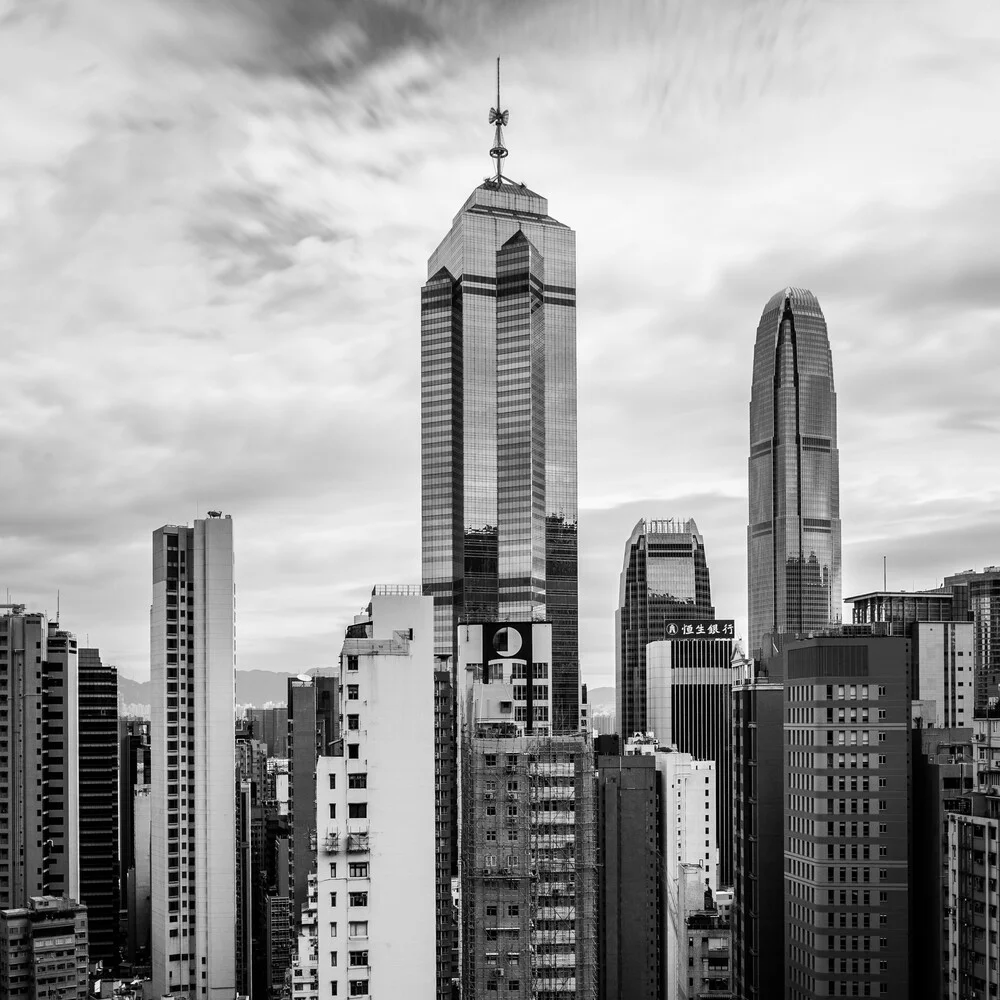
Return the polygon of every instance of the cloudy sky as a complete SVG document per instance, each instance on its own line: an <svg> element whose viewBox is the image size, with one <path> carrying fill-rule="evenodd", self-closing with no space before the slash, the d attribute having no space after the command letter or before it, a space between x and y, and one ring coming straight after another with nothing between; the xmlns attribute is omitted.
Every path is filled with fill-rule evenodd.
<svg viewBox="0 0 1000 1000"><path fill-rule="evenodd" d="M638 517L695 516L705 538L718 614L745 622L746 449L751 356L761 306L786 283L812 288L828 316L839 402L845 595L880 586L884 553L891 587L933 586L948 572L1000 561L1000 291L996 230L1000 214L1000 6L992 1L706 0L0 0L0 594L52 613L60 590L63 622L133 677L147 675L151 530L222 508L236 520L240 667L297 670L331 663L348 617L364 604L372 583L419 581L419 290L431 253L470 190L488 174L494 56L504 56L510 175L549 197L551 213L578 231L581 642L585 679L600 685L613 679L612 619L624 541Z"/></svg>

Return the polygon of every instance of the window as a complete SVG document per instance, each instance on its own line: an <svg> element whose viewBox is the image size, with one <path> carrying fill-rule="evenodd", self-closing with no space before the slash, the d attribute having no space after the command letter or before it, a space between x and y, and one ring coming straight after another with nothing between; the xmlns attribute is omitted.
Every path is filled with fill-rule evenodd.
<svg viewBox="0 0 1000 1000"><path fill-rule="evenodd" d="M511 917L515 917L519 916L519 904L509 904L507 907L507 915Z"/></svg>
<svg viewBox="0 0 1000 1000"><path fill-rule="evenodd" d="M886 742L887 736L885 732L881 731L878 734L878 743L882 743Z"/></svg>
<svg viewBox="0 0 1000 1000"><path fill-rule="evenodd" d="M331 984L331 996L338 996L338 984L335 980Z"/></svg>
<svg viewBox="0 0 1000 1000"><path fill-rule="evenodd" d="M355 684L347 684L348 700L359 700L359 685Z"/></svg>
<svg viewBox="0 0 1000 1000"><path fill-rule="evenodd" d="M368 895L367 891L349 892L349 905L359 907L368 905Z"/></svg>
<svg viewBox="0 0 1000 1000"><path fill-rule="evenodd" d="M349 714L347 718L348 723L347 727L349 731L355 731L359 730L359 716L356 714Z"/></svg>
<svg viewBox="0 0 1000 1000"><path fill-rule="evenodd" d="M368 934L368 921L349 921L349 936L352 938L367 938Z"/></svg>
<svg viewBox="0 0 1000 1000"><path fill-rule="evenodd" d="M506 767L516 767L518 763L518 754L506 754Z"/></svg>
<svg viewBox="0 0 1000 1000"><path fill-rule="evenodd" d="M351 951L349 955L349 963L351 967L368 966L368 950L358 950L356 951Z"/></svg>
<svg viewBox="0 0 1000 1000"><path fill-rule="evenodd" d="M330 926L330 934L332 937L336 937L338 932L338 926L336 922L331 922L329 926Z"/></svg>
<svg viewBox="0 0 1000 1000"><path fill-rule="evenodd" d="M337 878L337 863L330 863L329 868L329 878Z"/></svg>
<svg viewBox="0 0 1000 1000"><path fill-rule="evenodd" d="M882 709L878 709L878 717L879 721L883 721L887 719L886 710Z"/></svg>
<svg viewBox="0 0 1000 1000"><path fill-rule="evenodd" d="M497 830L487 830L485 834L485 840L488 842L495 842L497 839Z"/></svg>
<svg viewBox="0 0 1000 1000"><path fill-rule="evenodd" d="M363 996L368 994L369 990L369 984L368 980L362 979L357 980L353 980L349 983L351 996Z"/></svg>
<svg viewBox="0 0 1000 1000"><path fill-rule="evenodd" d="M349 818L354 819L367 818L367 803L348 803L349 814Z"/></svg>
<svg viewBox="0 0 1000 1000"><path fill-rule="evenodd" d="M354 789L360 789L367 788L367 773L357 773L348 775L348 787Z"/></svg>
<svg viewBox="0 0 1000 1000"><path fill-rule="evenodd" d="M330 965L333 967L337 967L338 963L337 951L331 951L330 956Z"/></svg>
<svg viewBox="0 0 1000 1000"><path fill-rule="evenodd" d="M337 904L337 893L333 891L330 895L330 905L335 908ZM333 926L335 925L330 925Z"/></svg>
<svg viewBox="0 0 1000 1000"><path fill-rule="evenodd" d="M518 809L517 805L508 805L507 810L507 815L510 817L517 817L518 813Z"/></svg>
<svg viewBox="0 0 1000 1000"><path fill-rule="evenodd" d="M329 789L335 789L336 785L336 775L332 773L329 776Z"/></svg>
<svg viewBox="0 0 1000 1000"><path fill-rule="evenodd" d="M349 655L347 658L347 671L358 671L358 656L354 655Z"/></svg>
<svg viewBox="0 0 1000 1000"><path fill-rule="evenodd" d="M497 762L497 755L494 753L488 753L484 755L484 765L489 767L496 766Z"/></svg>
<svg viewBox="0 0 1000 1000"><path fill-rule="evenodd" d="M348 744L348 759L359 759L359 744Z"/></svg>
<svg viewBox="0 0 1000 1000"><path fill-rule="evenodd" d="M329 818L336 818L336 804L332 802L329 806Z"/></svg>
<svg viewBox="0 0 1000 1000"><path fill-rule="evenodd" d="M349 877L354 878L365 878L369 877L369 863L349 863Z"/></svg>
<svg viewBox="0 0 1000 1000"><path fill-rule="evenodd" d="M498 909L496 905L486 905L485 912L487 917L496 917L498 913Z"/></svg>

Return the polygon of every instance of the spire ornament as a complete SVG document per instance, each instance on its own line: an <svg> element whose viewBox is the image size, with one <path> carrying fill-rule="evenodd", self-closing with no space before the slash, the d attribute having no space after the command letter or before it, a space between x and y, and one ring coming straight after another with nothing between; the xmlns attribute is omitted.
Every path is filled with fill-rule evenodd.
<svg viewBox="0 0 1000 1000"><path fill-rule="evenodd" d="M497 57L497 97L496 106L490 109L489 116L489 123L495 126L494 144L490 151L490 156L494 159L496 166L496 175L491 181L499 186L503 181L502 169L504 160L508 154L508 150L504 144L502 128L508 125L509 115L508 110L501 110L500 95L500 57Z"/></svg>

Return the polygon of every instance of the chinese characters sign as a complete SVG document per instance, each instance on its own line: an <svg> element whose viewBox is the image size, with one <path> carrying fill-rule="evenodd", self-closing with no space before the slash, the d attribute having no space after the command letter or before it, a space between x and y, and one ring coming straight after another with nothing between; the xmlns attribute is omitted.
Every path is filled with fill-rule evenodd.
<svg viewBox="0 0 1000 1000"><path fill-rule="evenodd" d="M712 621L667 621L665 628L665 638L670 639L695 638L707 639L712 638L734 638L734 620L714 620Z"/></svg>

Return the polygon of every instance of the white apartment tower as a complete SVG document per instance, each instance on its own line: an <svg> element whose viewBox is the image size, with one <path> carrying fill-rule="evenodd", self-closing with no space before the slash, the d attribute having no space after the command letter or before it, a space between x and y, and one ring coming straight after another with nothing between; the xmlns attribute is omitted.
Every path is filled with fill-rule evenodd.
<svg viewBox="0 0 1000 1000"><path fill-rule="evenodd" d="M77 639L40 613L26 613L22 605L6 605L0 618L0 910L27 907L32 897L57 896L79 900L78 671Z"/></svg>
<svg viewBox="0 0 1000 1000"><path fill-rule="evenodd" d="M153 532L153 599L151 613L151 879L153 995L186 1000L233 1000L236 987L235 958L235 613L232 520L210 511L207 519L195 521L193 527L167 525Z"/></svg>
<svg viewBox="0 0 1000 1000"><path fill-rule="evenodd" d="M420 587L376 587L367 610L348 629L341 655L339 697L342 722L337 755L318 757L316 778L317 818L317 979L319 997L405 997L409 1000L434 1000L436 993L435 682L433 598L420 596Z"/></svg>

